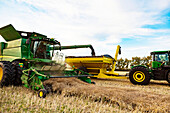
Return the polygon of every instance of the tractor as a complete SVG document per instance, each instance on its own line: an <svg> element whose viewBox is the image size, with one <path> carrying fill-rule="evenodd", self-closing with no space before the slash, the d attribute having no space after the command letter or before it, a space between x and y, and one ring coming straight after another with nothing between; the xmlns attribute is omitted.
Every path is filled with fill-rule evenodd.
<svg viewBox="0 0 170 113"><path fill-rule="evenodd" d="M65 64L63 64L59 63L52 59L54 55L54 51L64 49L61 45L59 41L58 41L53 38L49 38L46 36L42 34L34 32L17 31L11 24L0 28L0 37L5 39L6 42L0 42L0 87L4 86L13 85L22 85L27 88L31 88L33 90L38 90L38 96L41 98L45 98L45 97L47 93L48 92L42 82L51 78L63 78L76 77L87 83L92 83L90 78L91 74L85 72L81 69L64 70L66 69L66 68ZM90 45L82 45L84 46L78 45L80 46L74 46L66 47L71 49L74 48L85 48L89 47L93 50L92 46ZM93 54L95 54L94 51Z"/></svg>
<svg viewBox="0 0 170 113"><path fill-rule="evenodd" d="M150 80L150 79L157 80L167 80L169 84L170 82L170 61L169 63L170 59L170 51L153 51L152 53L151 51L152 59L153 59L152 64L150 69L149 67L142 65L132 66L130 71L129 74L129 78L131 82L132 83L134 84L145 85L149 84Z"/></svg>

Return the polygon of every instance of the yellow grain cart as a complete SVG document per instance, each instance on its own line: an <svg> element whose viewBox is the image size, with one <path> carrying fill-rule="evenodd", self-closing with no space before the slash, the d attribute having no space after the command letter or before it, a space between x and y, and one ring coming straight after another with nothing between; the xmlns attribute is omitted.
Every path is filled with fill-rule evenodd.
<svg viewBox="0 0 170 113"><path fill-rule="evenodd" d="M118 44L115 56L115 58L113 58L109 55L96 56L92 55L94 56L70 56L66 57L65 62L68 64L72 67L77 68L75 69L81 68L83 67L87 69L90 74L95 75L92 77L101 78L119 78L124 79L122 78L127 78L126 75L118 75L120 74L113 71L115 71L115 67L118 55L119 54L121 54L121 48Z"/></svg>

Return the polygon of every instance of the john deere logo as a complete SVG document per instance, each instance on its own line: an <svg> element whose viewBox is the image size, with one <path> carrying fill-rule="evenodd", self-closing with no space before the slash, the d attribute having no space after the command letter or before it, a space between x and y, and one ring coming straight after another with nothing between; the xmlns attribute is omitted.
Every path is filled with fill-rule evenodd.
<svg viewBox="0 0 170 113"><path fill-rule="evenodd" d="M19 63L19 65L22 69L23 66L23 63Z"/></svg>

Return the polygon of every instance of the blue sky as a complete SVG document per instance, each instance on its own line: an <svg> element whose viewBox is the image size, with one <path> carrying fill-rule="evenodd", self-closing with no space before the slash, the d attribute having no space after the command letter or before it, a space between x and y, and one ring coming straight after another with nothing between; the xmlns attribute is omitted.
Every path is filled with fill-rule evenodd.
<svg viewBox="0 0 170 113"><path fill-rule="evenodd" d="M92 44L96 51L97 55L109 54L114 57L117 45L121 45L122 49L122 55L118 58L130 58L134 56L139 56L141 57L149 55L151 51L160 50L170 50L170 0L73 0L48 0L44 1L40 0L0 0L0 27L11 24L18 30L29 31L33 31L41 33L56 39L60 41L62 45ZM65 55L90 55L90 50L86 49L79 49L75 50L63 51Z"/></svg>

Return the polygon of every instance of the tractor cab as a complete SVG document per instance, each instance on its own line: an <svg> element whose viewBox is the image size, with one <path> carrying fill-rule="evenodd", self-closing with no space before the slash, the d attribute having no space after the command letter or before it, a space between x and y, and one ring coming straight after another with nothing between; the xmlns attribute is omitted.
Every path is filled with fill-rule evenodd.
<svg viewBox="0 0 170 113"><path fill-rule="evenodd" d="M151 52L152 57L153 59L152 66L153 70L155 68L163 67L164 65L165 67L170 66L170 56L169 58L170 54L170 51L153 51L155 52Z"/></svg>

